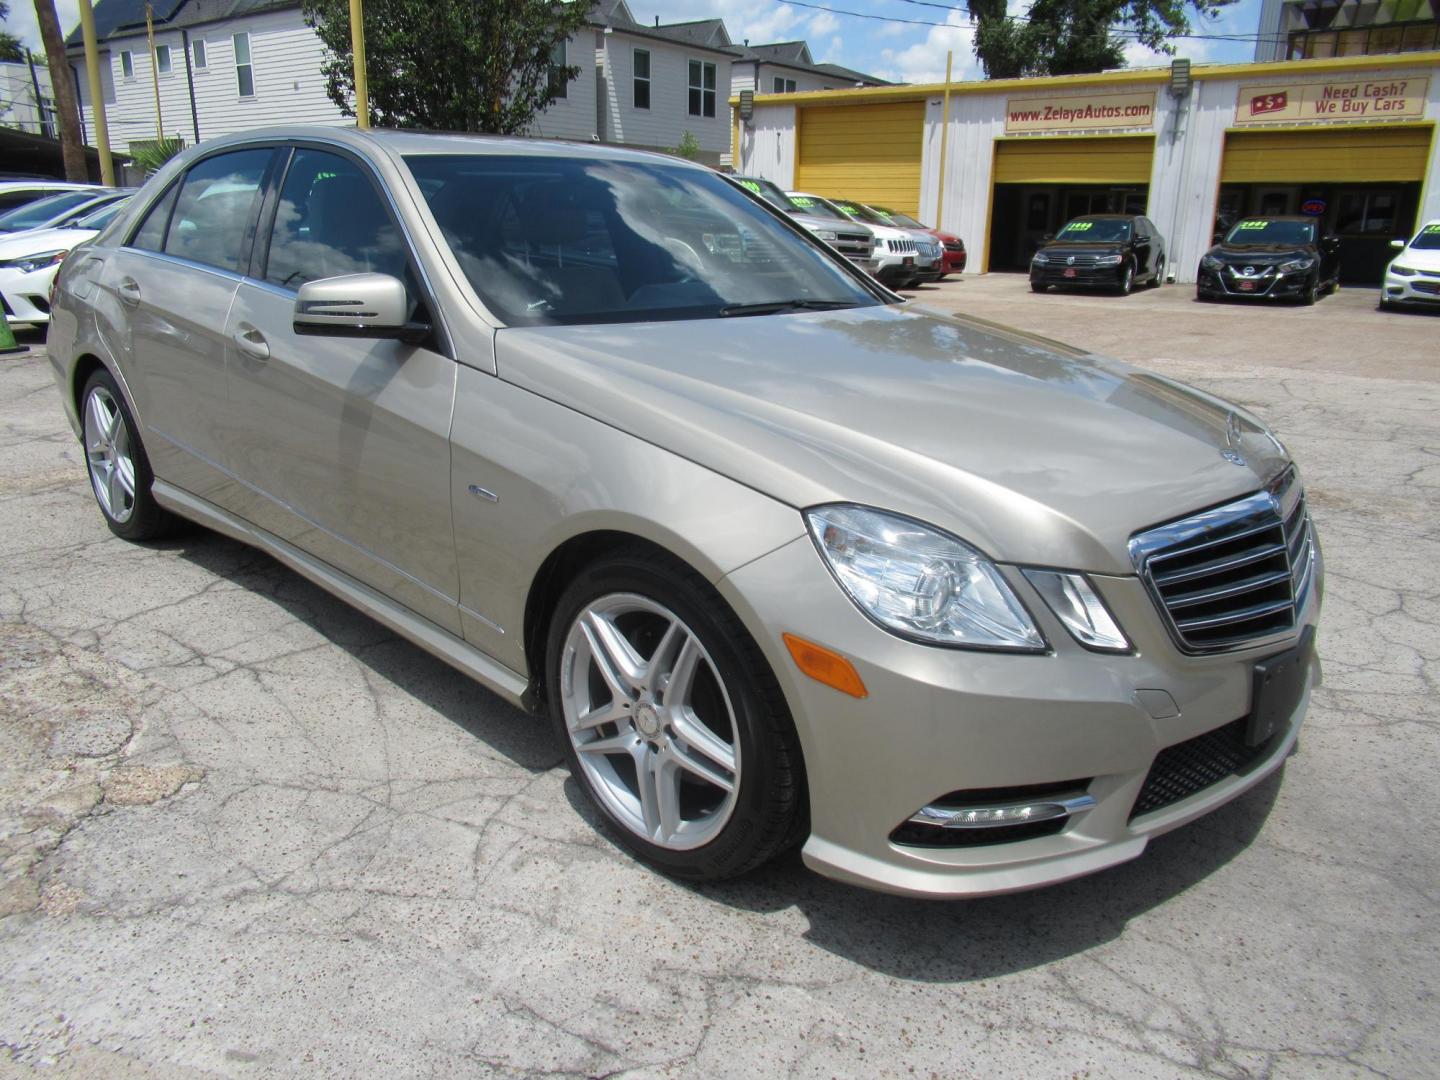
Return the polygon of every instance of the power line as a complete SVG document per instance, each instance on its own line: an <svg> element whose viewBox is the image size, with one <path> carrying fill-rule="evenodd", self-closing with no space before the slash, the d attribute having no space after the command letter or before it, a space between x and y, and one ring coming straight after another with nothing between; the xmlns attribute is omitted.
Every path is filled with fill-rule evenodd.
<svg viewBox="0 0 1440 1080"><path fill-rule="evenodd" d="M961 23L905 18L836 8L803 0L775 0L779 3L825 12L835 15L899 24L962 30L978 29L978 24L972 17ZM1189 33L1164 35L1165 37L1189 40L1208 40L1249 43L1284 40L1285 34L1256 34ZM967 12L966 8L925 0L902 0L907 3L954 12ZM1120 27L1112 29L1111 33L1118 37L1140 40L1139 31ZM1007 16L1010 22L1029 23L1029 16Z"/></svg>

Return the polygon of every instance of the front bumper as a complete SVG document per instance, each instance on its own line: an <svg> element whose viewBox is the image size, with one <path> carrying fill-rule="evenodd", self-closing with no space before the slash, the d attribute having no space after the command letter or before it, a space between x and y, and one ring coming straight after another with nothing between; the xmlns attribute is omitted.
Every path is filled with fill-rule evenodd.
<svg viewBox="0 0 1440 1080"><path fill-rule="evenodd" d="M945 273L963 273L967 264L967 253L964 249L956 250L946 248L944 252L944 265Z"/></svg>
<svg viewBox="0 0 1440 1080"><path fill-rule="evenodd" d="M7 322L12 325L43 325L49 322L50 314L48 295L58 267L53 265L28 273L23 273L13 268L0 268L0 304Z"/></svg>
<svg viewBox="0 0 1440 1080"><path fill-rule="evenodd" d="M831 877L892 893L929 897L966 897L1008 892L1064 881L1137 857L1150 839L1234 799L1281 765L1295 740L1309 694L1245 769L1168 806L1131 818L1132 810L1160 751L1229 725L1249 713L1254 662L1284 649L1274 646L1214 656L1183 656L1171 644L1157 609L1138 577L1091 577L1137 648L1132 656L1089 653L1070 637L1014 567L1001 569L1035 616L1053 649L1044 656L954 650L916 645L890 635L866 619L839 589L806 536L722 578L720 590L751 627L781 682L802 741L810 795L812 833L802 852L808 866ZM917 847L893 841L892 833L914 813L950 792L1066 784L1079 780L1095 802L1052 834L983 846ZM870 693L861 701L800 675L780 643L784 631L807 638L849 657ZM1321 588L1315 587L1300 615L1300 627L1315 625ZM1178 707L1176 716L1154 705L1157 696L1136 691L1165 691ZM1319 680L1318 660L1304 674L1307 687Z"/></svg>
<svg viewBox="0 0 1440 1080"><path fill-rule="evenodd" d="M1036 264L1032 262L1030 270L1030 279L1033 284L1070 287L1119 288L1121 281L1121 272L1123 264L1110 266L1070 266L1063 263Z"/></svg>
<svg viewBox="0 0 1440 1080"><path fill-rule="evenodd" d="M1283 274L1271 266L1252 276L1234 275L1227 267L1214 272L1202 266L1198 271L1197 289L1206 295L1252 299L1294 299L1302 295L1314 270L1294 271Z"/></svg>
<svg viewBox="0 0 1440 1080"><path fill-rule="evenodd" d="M1387 271L1382 290L1382 300L1388 304L1403 304L1430 307L1440 307L1440 275L1426 274L1418 274L1412 277L1404 277Z"/></svg>

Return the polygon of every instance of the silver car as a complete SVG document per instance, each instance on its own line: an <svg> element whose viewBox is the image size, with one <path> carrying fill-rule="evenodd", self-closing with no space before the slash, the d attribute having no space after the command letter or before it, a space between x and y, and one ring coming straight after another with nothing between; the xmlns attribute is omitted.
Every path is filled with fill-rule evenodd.
<svg viewBox="0 0 1440 1080"><path fill-rule="evenodd" d="M257 546L556 728L574 774L620 843L668 874L699 879L738 875L796 844L820 873L895 893L950 897L1002 892L1068 879L1138 856L1150 838L1222 805L1279 767L1293 746L1319 667L1312 648L1323 572L1299 477L1281 444L1252 415L1180 384L1019 332L898 302L839 255L707 169L669 158L585 144L303 127L255 132L198 145L167 165L108 229L62 265L48 349L102 514L119 537L145 541L186 518Z"/></svg>

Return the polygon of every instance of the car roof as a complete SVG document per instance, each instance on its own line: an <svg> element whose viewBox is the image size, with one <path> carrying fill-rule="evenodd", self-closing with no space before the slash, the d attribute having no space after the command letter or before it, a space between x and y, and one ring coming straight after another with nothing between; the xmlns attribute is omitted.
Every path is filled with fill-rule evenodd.
<svg viewBox="0 0 1440 1080"><path fill-rule="evenodd" d="M110 190L97 185L90 184L46 179L12 179L10 180L0 180L0 192L16 190L46 190L58 193L64 191L92 188L98 191Z"/></svg>
<svg viewBox="0 0 1440 1080"><path fill-rule="evenodd" d="M459 132L436 132L405 129L358 129L351 126L303 125L284 125L250 130L201 142L191 150L202 153L227 146L279 141L316 140L336 142L363 152L380 146L399 156L457 154L521 156L539 158L585 158L595 160L629 161L667 164L709 172L714 172L706 166L670 154L624 148L610 144Z"/></svg>
<svg viewBox="0 0 1440 1080"><path fill-rule="evenodd" d="M1140 214L1116 213L1094 213L1078 215L1070 220L1130 220L1137 217L1144 216Z"/></svg>
<svg viewBox="0 0 1440 1080"><path fill-rule="evenodd" d="M1270 221L1307 223L1316 222L1317 218L1304 215L1277 215L1255 214L1237 219L1237 223L1241 221L1259 220Z"/></svg>

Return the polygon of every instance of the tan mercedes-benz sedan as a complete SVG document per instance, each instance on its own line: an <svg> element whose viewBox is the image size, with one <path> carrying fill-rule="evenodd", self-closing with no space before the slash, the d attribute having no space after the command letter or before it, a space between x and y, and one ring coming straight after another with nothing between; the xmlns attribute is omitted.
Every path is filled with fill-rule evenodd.
<svg viewBox="0 0 1440 1080"><path fill-rule="evenodd" d="M1297 472L1279 441L1250 414L1169 380L997 325L904 303L766 204L712 171L670 158L585 144L296 127L205 142L172 161L95 241L70 255L57 278L48 350L105 521L120 538L145 541L184 517L259 547L521 707L549 715L575 775L618 841L663 872L698 879L738 875L800 842L808 865L836 878L898 893L945 898L1003 892L1069 879L1140 855L1149 839L1227 802L1279 767L1293 746L1319 667L1312 646L1322 587L1321 559Z"/></svg>

